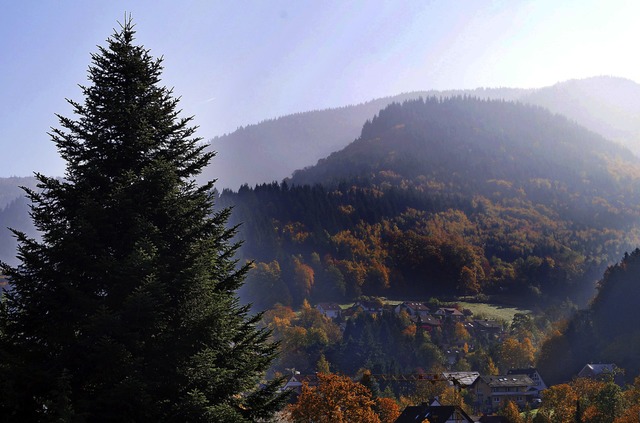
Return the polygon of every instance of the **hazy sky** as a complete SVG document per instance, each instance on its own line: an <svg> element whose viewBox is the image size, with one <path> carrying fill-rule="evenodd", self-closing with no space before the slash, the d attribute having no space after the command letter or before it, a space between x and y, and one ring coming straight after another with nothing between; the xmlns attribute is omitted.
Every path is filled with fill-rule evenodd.
<svg viewBox="0 0 640 423"><path fill-rule="evenodd" d="M58 123L53 113L70 114L64 98L82 100L78 84L85 84L90 54L102 45L127 12L131 12L137 28L137 41L150 49L153 56L164 56L164 83L182 98L181 105L185 115L195 115L201 137L208 139L244 125L291 113L357 103L378 97L416 90L487 87L540 87L568 79L610 74L640 81L640 23L640 1L540 0L347 1L211 0L192 1L144 0L128 1L6 0L0 4L0 149L2 160L0 176L25 176L37 171L49 175L63 175L64 166L46 132Z"/></svg>

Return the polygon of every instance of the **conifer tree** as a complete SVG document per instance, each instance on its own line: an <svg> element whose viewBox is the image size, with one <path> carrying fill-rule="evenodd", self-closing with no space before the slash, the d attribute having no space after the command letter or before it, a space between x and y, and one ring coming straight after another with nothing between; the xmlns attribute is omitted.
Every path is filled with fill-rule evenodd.
<svg viewBox="0 0 640 423"><path fill-rule="evenodd" d="M146 48L134 44L134 26L129 17L92 58L88 73L89 85L81 87L85 102L71 102L76 119L59 116L60 127L50 134L67 166L64 180L38 175L39 190L27 190L33 220L43 237L38 241L18 232L20 266L14 268L3 264L0 270L10 278L10 291L4 298L0 312L0 421L59 421L88 422L115 421L237 422L267 419L282 406L285 399L276 381L258 388L260 379L276 353L276 345L268 341L268 332L256 329L257 316L251 316L249 308L239 304L235 291L243 282L247 267L238 267L234 255L238 246L231 241L236 229L226 229L229 209L214 211L213 182L199 187L194 179L211 160L189 119L179 117L178 102L170 90L160 85L162 59L154 59Z"/></svg>

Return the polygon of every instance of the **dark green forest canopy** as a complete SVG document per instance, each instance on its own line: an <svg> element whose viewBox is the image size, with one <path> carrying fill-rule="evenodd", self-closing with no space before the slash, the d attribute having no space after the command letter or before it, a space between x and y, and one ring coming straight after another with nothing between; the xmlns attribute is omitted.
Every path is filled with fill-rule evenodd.
<svg viewBox="0 0 640 423"><path fill-rule="evenodd" d="M129 18L92 57L88 85L82 88L84 102L70 101L75 118L59 116L60 124L51 135L67 165L64 180L38 175L38 190L28 190L34 224L43 236L39 241L17 231L19 266L1 265L0 270L10 280L10 289L0 305L0 421L104 421L247 422L269 417L283 405L284 395L277 393L278 380L259 388L260 381L276 353L277 345L267 341L269 332L256 327L259 316L251 316L249 308L240 305L234 292L242 285L247 267L238 267L234 256L238 246L230 240L235 232L225 227L230 210L213 211L212 183L197 187L194 180L213 156L205 151L188 118L179 118L178 102L171 91L159 85L162 68L160 59L154 59L144 47L134 44L134 26Z"/></svg>
<svg viewBox="0 0 640 423"><path fill-rule="evenodd" d="M593 295L595 283L608 264L639 244L640 162L625 149L564 118L537 107L505 102L462 97L444 100L431 98L390 105L365 125L359 139L310 168L295 173L291 179L280 184L264 184L251 188L244 186L237 192L223 191L220 204L235 206L232 224L242 222L243 256L265 263L278 263L278 273L271 272L268 284L255 273L241 292L264 308L277 301L300 302L303 298L344 300L363 294L373 295L425 297L441 294L506 294L518 301L538 302L569 297L584 302Z"/></svg>

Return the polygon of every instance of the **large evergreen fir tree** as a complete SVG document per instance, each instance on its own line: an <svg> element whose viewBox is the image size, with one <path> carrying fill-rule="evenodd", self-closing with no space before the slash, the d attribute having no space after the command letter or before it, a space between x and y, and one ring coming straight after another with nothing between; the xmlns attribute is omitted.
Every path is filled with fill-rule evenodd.
<svg viewBox="0 0 640 423"><path fill-rule="evenodd" d="M268 419L285 401L275 382L258 387L261 378L277 350L267 339L269 333L256 329L256 317L238 303L235 291L243 282L247 267L238 267L234 256L237 246L231 242L234 230L225 229L229 210L213 212L212 183L200 187L193 181L212 157L201 145L188 118L180 118L173 92L160 85L161 59L154 59L144 47L134 44L134 27L128 18L92 59L88 86L82 87L84 103L71 102L76 119L59 116L61 128L50 133L67 165L64 180L38 175L40 190L28 191L34 222L43 235L39 241L18 233L20 265L16 269L3 264L1 269L10 279L10 291L3 300L0 318L0 421L141 422L145 421L236 422Z"/></svg>

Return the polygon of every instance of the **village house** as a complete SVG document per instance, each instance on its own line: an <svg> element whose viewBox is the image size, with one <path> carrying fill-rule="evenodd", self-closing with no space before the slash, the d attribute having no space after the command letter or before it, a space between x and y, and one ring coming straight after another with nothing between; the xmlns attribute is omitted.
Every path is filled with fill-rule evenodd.
<svg viewBox="0 0 640 423"><path fill-rule="evenodd" d="M442 319L449 319L455 321L462 321L465 319L465 315L456 308L445 307L441 307L433 314L438 317Z"/></svg>
<svg viewBox="0 0 640 423"><path fill-rule="evenodd" d="M416 323L424 330L430 333L434 329L442 326L443 321L430 315L422 317L419 317Z"/></svg>
<svg viewBox="0 0 640 423"><path fill-rule="evenodd" d="M372 315L381 315L384 309L384 305L377 301L358 301L350 308L355 309L359 309L365 313Z"/></svg>
<svg viewBox="0 0 640 423"><path fill-rule="evenodd" d="M579 377L589 378L599 380L607 380L611 377L615 383L620 386L624 386L624 376L615 364L611 363L603 364L597 364L591 363L585 365L578 374Z"/></svg>
<svg viewBox="0 0 640 423"><path fill-rule="evenodd" d="M503 327L501 323L495 320L491 320L485 319L479 320L477 319L470 323L470 331L477 337L482 337L486 339L490 339L495 338L499 336L503 333Z"/></svg>
<svg viewBox="0 0 640 423"><path fill-rule="evenodd" d="M312 387L317 386L318 380L316 375L301 375L300 372L294 372L285 384L285 385L280 388L280 391L291 391L292 393L290 400L291 403L295 402L297 395L301 394L303 384L307 383L307 385Z"/></svg>
<svg viewBox="0 0 640 423"><path fill-rule="evenodd" d="M533 382L533 384L530 390L535 396L539 398L542 391L548 388L536 368L530 367L531 368L515 369L511 369L507 371L507 376L512 375L526 375L530 377Z"/></svg>
<svg viewBox="0 0 640 423"><path fill-rule="evenodd" d="M470 387L470 391L474 394L476 400L475 405L484 411L497 411L506 401L511 401L520 407L523 407L535 397L535 393L531 389L534 385L533 381L529 376L520 374L512 375L490 376L479 376Z"/></svg>
<svg viewBox="0 0 640 423"><path fill-rule="evenodd" d="M424 317L428 316L430 311L428 307L424 304L419 302L404 302L396 306L394 310L396 314L400 314L404 310L411 316L419 316Z"/></svg>
<svg viewBox="0 0 640 423"><path fill-rule="evenodd" d="M446 406L423 403L423 404L416 406L407 406L395 421L395 423L411 423L422 422L426 420L430 423L473 423L474 421L470 416L466 414L464 410L458 406Z"/></svg>
<svg viewBox="0 0 640 423"><path fill-rule="evenodd" d="M470 372L443 372L442 374L443 378L449 381L451 386L452 385L462 389L466 389L471 386L480 375L479 372L468 371Z"/></svg>
<svg viewBox="0 0 640 423"><path fill-rule="evenodd" d="M341 316L342 309L337 303L329 302L324 302L316 305L316 309L328 318L335 319Z"/></svg>

